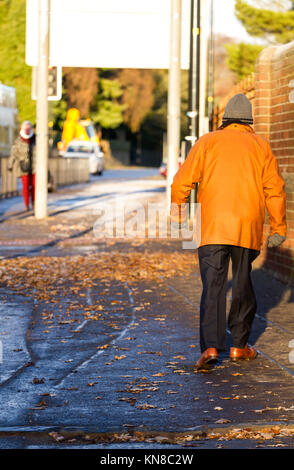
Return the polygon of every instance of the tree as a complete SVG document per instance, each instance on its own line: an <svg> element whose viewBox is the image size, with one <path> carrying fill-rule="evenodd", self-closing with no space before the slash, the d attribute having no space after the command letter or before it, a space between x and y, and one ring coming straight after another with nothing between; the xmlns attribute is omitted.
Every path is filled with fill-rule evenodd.
<svg viewBox="0 0 294 470"><path fill-rule="evenodd" d="M153 105L149 112L148 112L141 125L141 129L143 137L143 142L146 147L151 148L158 148L162 140L163 133L166 132L167 124L167 103L168 81L168 70L154 70L153 73L154 86L153 99Z"/></svg>
<svg viewBox="0 0 294 470"><path fill-rule="evenodd" d="M239 81L249 75L254 69L255 62L263 47L258 45L248 44L242 42L238 44L226 44L225 47L228 53L228 57L226 62L229 68L235 75Z"/></svg>
<svg viewBox="0 0 294 470"><path fill-rule="evenodd" d="M96 97L98 90L98 74L96 68L89 68L69 67L64 69L64 85L67 92L67 99L68 107L76 107L80 112L82 118L88 117L90 107Z"/></svg>
<svg viewBox="0 0 294 470"><path fill-rule="evenodd" d="M141 124L153 106L154 100L153 93L155 84L151 70L137 69L122 69L118 74L118 79L121 84L123 92L122 97L122 102L125 106L123 117L124 122L128 125L129 129L134 133L138 132Z"/></svg>
<svg viewBox="0 0 294 470"><path fill-rule="evenodd" d="M53 130L58 132L59 134L62 131L64 122L66 118L67 108L68 110L67 101L67 92L64 86L64 79L63 77L62 92L62 98L59 100L51 102L52 109L53 129ZM61 136L60 134L59 139L60 141ZM49 101L49 105L50 107L50 103Z"/></svg>
<svg viewBox="0 0 294 470"><path fill-rule="evenodd" d="M233 86L236 82L235 75L228 67L223 67L226 62L228 54L225 48L227 44L235 43L231 37L224 36L220 34L216 34L214 40L214 86L215 102L216 104L227 96Z"/></svg>
<svg viewBox="0 0 294 470"><path fill-rule="evenodd" d="M155 84L153 93L154 101L153 105L143 121L141 126L142 138L143 144L148 148L154 149L159 147L162 142L163 134L167 132L167 112L168 90L168 70L152 70L153 79ZM181 73L181 139L183 139L187 133L187 120L188 98L188 71L184 69Z"/></svg>
<svg viewBox="0 0 294 470"><path fill-rule="evenodd" d="M32 73L31 68L25 64L25 32L26 24L25 13L26 9L25 4L25 0L0 0L0 42L1 46L0 51L0 81L6 85L11 86L16 88L17 101L20 121L29 120L35 123L36 109L36 103L31 98L31 79Z"/></svg>
<svg viewBox="0 0 294 470"><path fill-rule="evenodd" d="M237 17L250 35L264 39L265 43L286 43L294 39L294 1L280 0L255 0L252 5L243 0L236 0L235 7L235 12ZM239 44L225 45L228 54L227 63L228 67L235 75L238 80L243 78L252 72L257 58L264 46L258 45L246 44L243 42Z"/></svg>
<svg viewBox="0 0 294 470"><path fill-rule="evenodd" d="M123 93L121 85L117 78L115 78L115 72L110 70L102 69L100 72L99 89L94 103L91 109L91 117L94 123L98 124L104 128L114 129L123 123L123 112L126 106L119 102L119 99Z"/></svg>
<svg viewBox="0 0 294 470"><path fill-rule="evenodd" d="M242 23L249 34L253 36L266 38L268 42L283 43L287 43L294 39L294 1L291 2L291 9L287 11L281 10L284 3L278 2L280 5L280 10L276 11L262 8L257 8L248 4L246 1L240 0L236 0L235 7L236 16ZM273 5L277 2L271 2Z"/></svg>

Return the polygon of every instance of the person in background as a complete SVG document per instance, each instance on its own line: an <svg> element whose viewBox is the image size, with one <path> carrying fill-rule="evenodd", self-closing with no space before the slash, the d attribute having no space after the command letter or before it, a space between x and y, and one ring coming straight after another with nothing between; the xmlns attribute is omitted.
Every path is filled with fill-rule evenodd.
<svg viewBox="0 0 294 470"><path fill-rule="evenodd" d="M286 237L286 195L284 189L284 182L280 174L277 161L268 142L263 138L255 133L252 127L253 120L251 103L244 94L239 93L231 98L225 108L221 128L202 136L192 148L187 158L174 177L171 189L171 222L183 223L187 213L186 209L190 193L198 181L197 202L201 204L201 241L198 249L199 265L203 287L200 305L200 338L201 356L196 366L197 370L211 368L218 360L218 352L226 350L226 287L229 263L232 260L232 300L228 318L228 325L234 342L230 350L230 358L234 361L242 359L255 359L257 351L248 345L248 341L257 306L250 273L252 263L259 254L263 241L263 231L266 207L269 215L270 233L267 246L273 248L282 244Z"/></svg>
<svg viewBox="0 0 294 470"><path fill-rule="evenodd" d="M11 149L10 156L8 162L8 170L12 171L14 163L17 167L17 177L20 177L22 182L24 203L27 211L30 211L30 200L31 198L32 207L34 207L35 193L35 175L36 153L36 142L35 135L31 121L24 121L21 125L19 136L16 139Z"/></svg>

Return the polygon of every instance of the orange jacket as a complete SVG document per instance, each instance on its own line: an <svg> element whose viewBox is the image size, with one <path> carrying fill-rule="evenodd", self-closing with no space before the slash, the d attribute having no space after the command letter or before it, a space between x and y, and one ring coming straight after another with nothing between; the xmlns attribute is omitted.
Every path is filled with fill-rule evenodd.
<svg viewBox="0 0 294 470"><path fill-rule="evenodd" d="M260 250L263 240L263 228L265 216L265 206L268 210L271 234L276 233L286 236L286 220L285 213L286 197L284 189L284 182L280 175L276 160L267 141L256 134L251 127L240 124L234 123L221 130L215 131L202 136L192 148L186 160L174 177L171 189L171 209L171 217L173 221L177 218L175 208L189 201L190 192L198 181L197 202L201 204L201 239L200 246L210 244L227 244Z"/></svg>

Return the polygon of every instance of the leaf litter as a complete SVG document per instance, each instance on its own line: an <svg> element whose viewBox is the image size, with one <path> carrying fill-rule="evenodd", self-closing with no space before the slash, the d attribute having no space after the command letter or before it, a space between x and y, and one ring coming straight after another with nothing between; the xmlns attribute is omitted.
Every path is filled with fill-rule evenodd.
<svg viewBox="0 0 294 470"><path fill-rule="evenodd" d="M62 263L60 257L41 256L33 260L29 257L24 257L5 260L0 260L0 281L15 290L29 290L31 294L36 293L44 300L58 301L56 296L65 290L68 295L68 286L70 282L79 284L71 286L72 291L82 297L86 295L82 292L78 292L81 287L92 287L94 280L105 279L131 283L141 280L156 280L160 281L163 275L170 278L176 275L186 275L195 269L196 258L186 253L173 253L172 257L167 253L158 252L154 253L140 253L139 257L137 253L123 253L116 251L112 253L104 252L89 254L87 256L77 255L62 258ZM114 304L121 302L116 300Z"/></svg>
<svg viewBox="0 0 294 470"><path fill-rule="evenodd" d="M190 434L180 433L157 433L137 431L134 424L129 423L122 425L128 430L117 433L107 435L103 434L83 435L73 435L69 433L67 436L57 432L50 432L49 435L56 441L66 443L73 439L85 440L93 443L104 442L125 442L168 443L187 446L193 445L193 442L209 440L215 440L219 442L234 440L253 440L258 444L271 441L270 447L280 447L287 446L280 439L294 438L294 430L293 426L286 427L279 425L256 428L250 427L213 430L199 431ZM147 403L135 406L137 408L145 410L157 408ZM220 419L216 423L221 425L231 422L225 419Z"/></svg>
<svg viewBox="0 0 294 470"><path fill-rule="evenodd" d="M139 281L162 281L162 276L169 277L186 275L195 270L196 257L186 253L174 253L172 258L169 253L139 253L123 253L115 251L111 252L100 252L83 256L79 255L62 258L58 257L42 256L37 258L25 257L0 260L0 276L1 284L45 303L59 303L68 297L69 292L78 297L68 307L68 313L78 308L83 309L85 317L94 320L100 320L104 308L103 304L93 305L84 305L85 290L94 286L96 280L128 282L130 285ZM270 435L294 435L294 430L281 430L277 433L277 427L273 428L266 428L262 431L234 430L227 434L225 438L251 438L268 439ZM155 384L147 388L139 386L125 390L133 394L143 391L157 391ZM44 310L42 314L43 321L50 323L53 316L52 312ZM175 366L174 373L181 375L190 375L184 370ZM73 323L77 322L75 318L59 321L60 325ZM140 409L154 408L155 405L145 403L136 407ZM152 354L161 355L161 352L143 351L139 354ZM36 408L41 409L47 406L42 400ZM220 424L229 422L225 417L217 421ZM173 359L185 360L185 356L179 355ZM115 356L116 361L123 359L125 355ZM155 318L159 321L164 322L164 314L160 317ZM96 346L100 349L106 349L109 345ZM123 301L113 301L113 305L119 305ZM231 376L242 376L243 374L236 372ZM42 383L42 379L36 379L34 383ZM134 405L134 399L130 397L129 402ZM164 376L164 373L159 373L152 376ZM191 344L189 348L196 348L196 344ZM96 384L90 382L87 386L91 387ZM134 337L129 337L124 340L134 340ZM166 394L178 393L170 390ZM255 410L256 414L266 410ZM178 364L170 362L169 366ZM51 333L48 328L45 333ZM97 401L103 397L97 396ZM146 288L144 292L150 292ZM229 399L228 396L221 399ZM238 395L234 399L239 399Z"/></svg>

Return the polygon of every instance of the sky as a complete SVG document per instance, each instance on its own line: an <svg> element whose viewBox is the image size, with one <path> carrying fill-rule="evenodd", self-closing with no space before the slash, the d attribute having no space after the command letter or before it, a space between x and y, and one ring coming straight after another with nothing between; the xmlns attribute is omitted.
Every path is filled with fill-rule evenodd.
<svg viewBox="0 0 294 470"><path fill-rule="evenodd" d="M241 41L247 42L255 44L261 44L263 43L262 39L255 38L247 34L247 33L241 22L235 17L234 10L235 0L214 0L214 29L215 33L222 33L231 37L233 37ZM289 9L291 5L291 1L287 0L283 0L283 2L281 2L285 9ZM273 1L271 2L265 2L264 1L265 5L270 5L270 9L276 9L274 5L276 3ZM245 0L253 6L257 6L254 0ZM210 0L208 2L210 5Z"/></svg>
<svg viewBox="0 0 294 470"><path fill-rule="evenodd" d="M233 37L241 41L255 43L257 42L256 38L253 38L247 34L247 33L241 22L235 17L234 10L235 0L214 0L214 29L215 33L222 33L231 37Z"/></svg>

